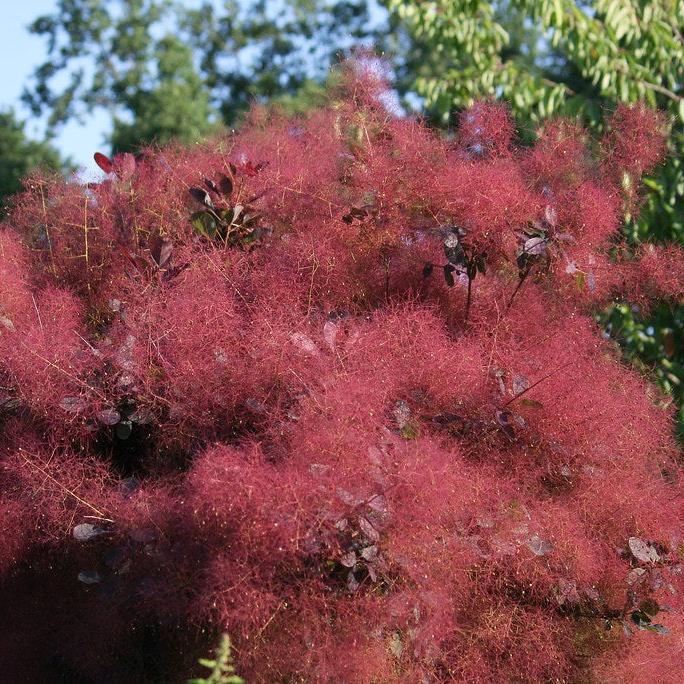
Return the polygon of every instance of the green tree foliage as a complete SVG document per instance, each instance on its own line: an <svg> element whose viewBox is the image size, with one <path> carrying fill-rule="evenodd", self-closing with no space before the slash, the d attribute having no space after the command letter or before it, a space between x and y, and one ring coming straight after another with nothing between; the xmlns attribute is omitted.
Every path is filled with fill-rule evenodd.
<svg viewBox="0 0 684 684"><path fill-rule="evenodd" d="M215 128L207 89L194 68L191 49L174 36L165 36L156 47L157 82L148 89L144 87L133 89L127 99L130 122L115 116L111 142L114 152L133 151L147 142L166 143L172 140L191 142L201 139Z"/></svg>
<svg viewBox="0 0 684 684"><path fill-rule="evenodd" d="M212 131L212 113L206 88L195 67L191 44L178 34L170 15L173 6L165 0L132 0L128 2L102 2L98 0L59 0L56 12L36 19L29 30L48 39L48 60L35 70L33 89L24 92L24 99L36 115L47 113L50 131L71 118L81 119L95 107L105 107L111 112L113 120L112 145L114 151L127 151L148 142L163 144L172 139L190 143Z"/></svg>
<svg viewBox="0 0 684 684"><path fill-rule="evenodd" d="M13 111L0 111L0 213L2 213L2 206L7 197L21 190L21 181L32 169L41 168L56 170L62 170L65 164L56 149L46 142L31 140L24 131L24 122L17 119Z"/></svg>
<svg viewBox="0 0 684 684"><path fill-rule="evenodd" d="M623 345L628 357L645 372L654 375L661 386L673 396L680 406L680 417L678 429L680 440L684 441L684 369L684 306L672 307L661 305L646 322L642 321L626 303L618 303L604 316L608 332Z"/></svg>
<svg viewBox="0 0 684 684"><path fill-rule="evenodd" d="M592 0L584 3L573 0L435 0L427 2L388 0L387 4L431 54L416 73L413 84L432 117L448 125L453 114L477 98L494 97L508 101L518 119L534 124L554 115L581 117L593 129L602 129L605 114L613 110L617 102L643 101L668 113L672 125L669 160L645 183L649 190L637 220L627 221L626 238L636 244L645 238L684 243L684 168L681 160L684 147L684 1L680 0ZM618 304L605 316L615 337L623 342L629 356L636 357L657 375L662 385L681 399L684 389L684 347L681 343L684 324L682 307L660 311L646 322L631 308Z"/></svg>
<svg viewBox="0 0 684 684"><path fill-rule="evenodd" d="M282 99L290 111L303 108L325 81L330 65L351 46L380 39L384 14L373 0L284 0L277 2L262 0L226 0L220 8L217 2L176 3L169 0L58 0L55 13L37 18L29 29L47 40L47 61L36 69L31 86L24 92L24 99L36 115L48 113L51 130L70 119L82 117L98 106L110 109L115 124L111 140L114 151L128 150L146 142L164 143L173 138L188 143L203 137L220 123L232 125L253 101L264 102Z"/></svg>
<svg viewBox="0 0 684 684"><path fill-rule="evenodd" d="M262 102L285 99L292 105L292 98L302 94L305 101L311 96L313 83L325 83L330 67L355 46L365 44L383 48L385 41L385 14L375 0L227 0L222 11L217 11L207 2L198 10L186 12L184 24L192 37L200 58L200 68L224 121L230 124L254 101Z"/></svg>
<svg viewBox="0 0 684 684"><path fill-rule="evenodd" d="M684 40L680 31L684 23L684 4L679 0L594 0L588 3L569 0L502 0L495 2L476 0L436 0L418 3L407 0L388 0L388 4L410 27L414 34L427 42L440 57L441 71L421 73L416 82L417 90L426 98L427 104L446 117L452 108L464 106L477 97L494 96L506 98L518 114L536 121L555 113L583 114L591 120L600 119L605 102L644 100L654 106L671 106L682 118L684 111L680 90L683 72Z"/></svg>

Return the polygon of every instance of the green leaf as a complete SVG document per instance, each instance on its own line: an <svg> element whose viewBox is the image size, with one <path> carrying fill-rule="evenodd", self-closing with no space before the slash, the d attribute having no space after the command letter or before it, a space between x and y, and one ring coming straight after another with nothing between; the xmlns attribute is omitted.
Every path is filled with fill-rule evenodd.
<svg viewBox="0 0 684 684"><path fill-rule="evenodd" d="M206 678L197 678L188 680L187 684L244 684L244 680L236 674L233 664L231 651L232 647L228 634L223 634L216 652L216 658L212 660L204 658L199 660L198 663L212 671Z"/></svg>
<svg viewBox="0 0 684 684"><path fill-rule="evenodd" d="M209 213L204 211L200 211L192 214L190 218L192 224L196 232L205 237L210 239L215 238L218 228L215 218Z"/></svg>
<svg viewBox="0 0 684 684"><path fill-rule="evenodd" d="M543 408L543 404L540 402L533 399L525 398L520 400L522 405L530 408L539 409Z"/></svg>
<svg viewBox="0 0 684 684"><path fill-rule="evenodd" d="M420 431L419 427L417 423L413 421L409 421L401 428L400 433L403 438L409 440L417 439L420 435Z"/></svg>

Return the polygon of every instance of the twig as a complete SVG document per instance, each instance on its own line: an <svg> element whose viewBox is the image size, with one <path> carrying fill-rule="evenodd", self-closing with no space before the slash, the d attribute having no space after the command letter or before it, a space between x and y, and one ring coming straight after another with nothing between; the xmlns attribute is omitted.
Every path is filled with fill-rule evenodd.
<svg viewBox="0 0 684 684"><path fill-rule="evenodd" d="M287 608L287 601L282 601L277 607L273 613L263 626L259 630L255 636L254 641L258 639L268 627L272 621L273 621L280 610Z"/></svg>
<svg viewBox="0 0 684 684"><path fill-rule="evenodd" d="M472 279L468 273L467 297L465 316L464 322L466 323L468 322L469 314L471 306L472 294Z"/></svg>
<svg viewBox="0 0 684 684"><path fill-rule="evenodd" d="M521 287L525 281L532 269L528 269L520 276L519 281L510 298L507 304L505 311L506 312L509 310L518 291Z"/></svg>
<svg viewBox="0 0 684 684"><path fill-rule="evenodd" d="M507 406L538 385L545 380L551 377L567 366L571 365L572 362L567 362L541 378L528 387L526 388L504 403L502 406L503 407Z"/></svg>
<svg viewBox="0 0 684 684"><path fill-rule="evenodd" d="M77 377L69 373L55 363L51 361L34 350L22 342L22 346L30 353L71 380L79 384L98 395L101 398L106 400L106 396L96 388Z"/></svg>
<svg viewBox="0 0 684 684"><path fill-rule="evenodd" d="M44 335L44 329L42 321L36 301L34 296L33 293L31 295L33 303L37 316L41 331Z"/></svg>
<svg viewBox="0 0 684 684"><path fill-rule="evenodd" d="M666 87L659 84L653 83L644 79L635 78L634 81L645 88L659 93L676 102L681 102L684 98ZM619 61L614 66L616 71L624 75L629 75L629 71L627 67Z"/></svg>
<svg viewBox="0 0 684 684"><path fill-rule="evenodd" d="M115 522L112 520L105 517L105 513L86 501L80 497L73 491L60 482L51 475L42 467L30 459L26 456L27 452L22 448L18 449L26 463L27 463L36 469L60 488L82 504L97 514L100 519L110 522ZM36 455L30 454L34 458L38 458Z"/></svg>
<svg viewBox="0 0 684 684"><path fill-rule="evenodd" d="M649 82L642 79L637 80L637 82L644 87L659 93L663 95L676 102L681 102L684 98L684 97L677 94L665 87L661 85Z"/></svg>

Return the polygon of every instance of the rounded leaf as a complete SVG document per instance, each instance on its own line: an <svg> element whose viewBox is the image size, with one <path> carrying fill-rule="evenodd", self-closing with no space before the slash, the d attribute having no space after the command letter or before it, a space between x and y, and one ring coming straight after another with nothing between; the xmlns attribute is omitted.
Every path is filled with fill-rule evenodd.
<svg viewBox="0 0 684 684"><path fill-rule="evenodd" d="M85 584L96 584L102 582L102 576L96 571L87 570L79 572L77 580Z"/></svg>
<svg viewBox="0 0 684 684"><path fill-rule="evenodd" d="M75 526L72 531L73 536L77 541L86 542L91 540L105 533L105 530L90 523L82 523Z"/></svg>
<svg viewBox="0 0 684 684"><path fill-rule="evenodd" d="M660 557L655 548L641 539L636 537L631 537L628 541L629 548L634 557L638 560L645 563L654 563L659 561Z"/></svg>
<svg viewBox="0 0 684 684"><path fill-rule="evenodd" d="M116 435L118 439L122 440L126 440L132 434L133 425L131 421L127 420L118 423L116 427Z"/></svg>
<svg viewBox="0 0 684 684"><path fill-rule="evenodd" d="M546 244L546 239L539 237L532 237L525 241L524 248L524 252L529 255L540 255L544 252Z"/></svg>
<svg viewBox="0 0 684 684"><path fill-rule="evenodd" d="M81 397L73 396L64 397L60 402L59 405L64 411L71 413L78 413L86 408L86 401Z"/></svg>
<svg viewBox="0 0 684 684"><path fill-rule="evenodd" d="M113 168L113 163L111 159L105 155L99 152L96 152L93 157L95 162L101 170L108 174L112 172Z"/></svg>
<svg viewBox="0 0 684 684"><path fill-rule="evenodd" d="M114 409L110 408L109 409L105 409L98 412L97 417L98 421L104 425L111 426L116 425L121 420L121 416L119 412Z"/></svg>

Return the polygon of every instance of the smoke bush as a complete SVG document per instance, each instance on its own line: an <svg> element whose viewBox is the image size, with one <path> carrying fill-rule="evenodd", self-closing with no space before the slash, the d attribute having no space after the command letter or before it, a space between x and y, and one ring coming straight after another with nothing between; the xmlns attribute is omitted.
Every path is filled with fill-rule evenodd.
<svg viewBox="0 0 684 684"><path fill-rule="evenodd" d="M224 631L232 637L237 671L249 681L394 682L683 681L681 461L673 438L673 412L649 380L626 366L591 317L596 309L619 297L641 306L684 295L682 251L645 246L637 253L620 242L620 217L638 206L638 177L658 163L664 149L659 116L643 108L619 109L604 140L592 141L574 122L550 121L532 147L515 146L514 125L505 109L485 102L464 113L456 139L445 141L416 121L392 118L379 103L380 84L360 78L326 109L292 121L255 109L241 133L195 149L172 148L98 162L107 175L87 187L42 177L30 178L0 231L0 585L2 596L0 659L4 680L90 682L183 681Z"/></svg>

